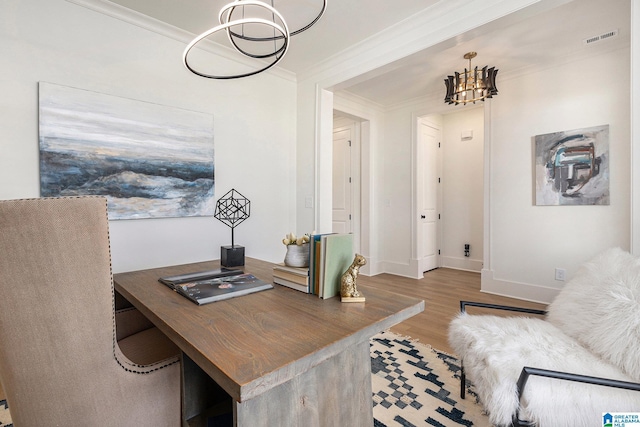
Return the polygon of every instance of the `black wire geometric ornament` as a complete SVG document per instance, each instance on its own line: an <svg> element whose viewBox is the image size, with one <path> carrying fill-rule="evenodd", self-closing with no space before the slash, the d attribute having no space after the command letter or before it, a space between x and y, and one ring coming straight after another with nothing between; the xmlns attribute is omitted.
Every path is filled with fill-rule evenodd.
<svg viewBox="0 0 640 427"><path fill-rule="evenodd" d="M215 210L214 217L222 222L226 225L231 228L231 246L221 246L221 264L227 267L244 265L244 246L235 246L234 237L234 231L235 227L250 217L250 201L240 193L233 188L217 201Z"/></svg>
<svg viewBox="0 0 640 427"><path fill-rule="evenodd" d="M232 246L234 246L234 228L250 216L250 201L240 193L233 188L217 201L214 217L232 229Z"/></svg>

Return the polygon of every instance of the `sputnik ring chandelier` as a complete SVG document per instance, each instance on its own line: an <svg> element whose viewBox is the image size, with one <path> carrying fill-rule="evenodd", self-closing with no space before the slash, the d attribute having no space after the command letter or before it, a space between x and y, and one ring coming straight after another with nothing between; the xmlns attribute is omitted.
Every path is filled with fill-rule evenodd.
<svg viewBox="0 0 640 427"><path fill-rule="evenodd" d="M186 47L183 53L183 64L191 72L202 77L214 79L231 79L247 77L257 74L274 66L281 61L289 49L290 37L298 34L310 28L322 17L326 9L327 0L323 0L323 4L320 12L312 21L297 30L290 32L286 21L273 5L273 0L271 5L259 0L237 0L222 7L218 15L219 24L194 38ZM268 64L261 63L259 68L245 73L231 74L210 74L196 70L189 62L188 58L191 51L197 44L206 38L221 31L225 31L231 44L237 52L249 58L260 59L272 58ZM273 42L273 50L265 53L251 53L248 48L240 46L239 41L260 43ZM244 33L245 25L262 26L270 27L273 32L273 36L249 36ZM257 17L246 17L246 10L257 12L261 9L271 15L271 20ZM241 11L242 16L238 18L233 18L237 11ZM234 31L234 27L242 27L242 32Z"/></svg>

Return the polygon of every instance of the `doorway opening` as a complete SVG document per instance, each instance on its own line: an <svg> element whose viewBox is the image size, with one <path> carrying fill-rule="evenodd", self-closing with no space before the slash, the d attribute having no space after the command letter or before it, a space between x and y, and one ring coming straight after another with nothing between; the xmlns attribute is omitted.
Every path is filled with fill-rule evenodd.
<svg viewBox="0 0 640 427"><path fill-rule="evenodd" d="M332 164L332 233L354 233L354 251L359 254L361 250L360 242L361 234L361 172L360 168L361 150L361 119L334 110Z"/></svg>
<svg viewBox="0 0 640 427"><path fill-rule="evenodd" d="M477 272L482 271L484 244L484 137L485 109L481 106L459 109L451 113L416 117L415 123L414 154L414 242L413 249L417 277L423 277L424 272L439 267L444 267Z"/></svg>

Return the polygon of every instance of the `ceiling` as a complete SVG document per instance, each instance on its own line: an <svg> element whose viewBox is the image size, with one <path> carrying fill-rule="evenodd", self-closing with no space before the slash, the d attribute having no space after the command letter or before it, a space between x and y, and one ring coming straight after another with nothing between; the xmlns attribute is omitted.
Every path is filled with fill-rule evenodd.
<svg viewBox="0 0 640 427"><path fill-rule="evenodd" d="M500 78L525 71L531 67L540 67L576 56L585 56L629 45L630 25L630 0L575 0L557 8L523 20L506 20L504 25L494 25L472 37L464 37L410 56L369 74L338 85L340 89L384 106L392 106L420 96L441 92L444 98L444 78L455 71L461 71L469 64L462 57L467 51L477 51L478 55L472 62L473 66L494 66L499 69L497 85L500 90ZM287 54L278 66L295 73L300 73L381 31L439 2L439 0L356 0L340 1L330 0L323 18L308 30L293 37ZM229 0L110 0L125 7L198 35L218 23L218 12ZM299 28L314 18L321 8L321 0L278 0L275 5L285 18L291 31ZM583 44L584 39L617 30L619 36L588 45ZM225 43L223 38L214 39L215 42Z"/></svg>
<svg viewBox="0 0 640 427"><path fill-rule="evenodd" d="M377 33L438 2L440 0L402 0L400 7L397 1L381 0L327 0L327 6L324 16L310 29L292 37L290 49L283 60L277 65L297 74L303 72L319 62ZM218 13L223 6L234 0L109 0L115 3L174 26L198 35L218 24ZM273 0L275 8L284 16L291 32L310 22L320 11L323 0ZM221 37L220 42L228 45L225 38Z"/></svg>

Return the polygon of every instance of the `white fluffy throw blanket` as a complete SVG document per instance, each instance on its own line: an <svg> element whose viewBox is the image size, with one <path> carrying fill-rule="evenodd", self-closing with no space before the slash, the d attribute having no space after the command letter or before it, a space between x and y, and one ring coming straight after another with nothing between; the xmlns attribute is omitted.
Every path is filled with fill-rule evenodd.
<svg viewBox="0 0 640 427"><path fill-rule="evenodd" d="M623 370L640 383L640 259L618 248L606 251L581 267L574 277L567 283L561 292L548 308L548 320L568 335L576 339L590 350Z"/></svg>
<svg viewBox="0 0 640 427"><path fill-rule="evenodd" d="M491 423L500 426L509 425L519 405L516 384L522 368L526 366L634 382L640 382L640 260L618 249L612 249L586 264L573 280L567 283L560 295L549 308L550 312L547 320L521 316L510 317L461 315L451 323L449 337L454 350L463 360L468 379L473 382L481 400L489 413ZM526 386L520 409L520 418L535 422L540 427L602 426L602 412L640 412L640 392L629 391L600 386L532 376Z"/></svg>

